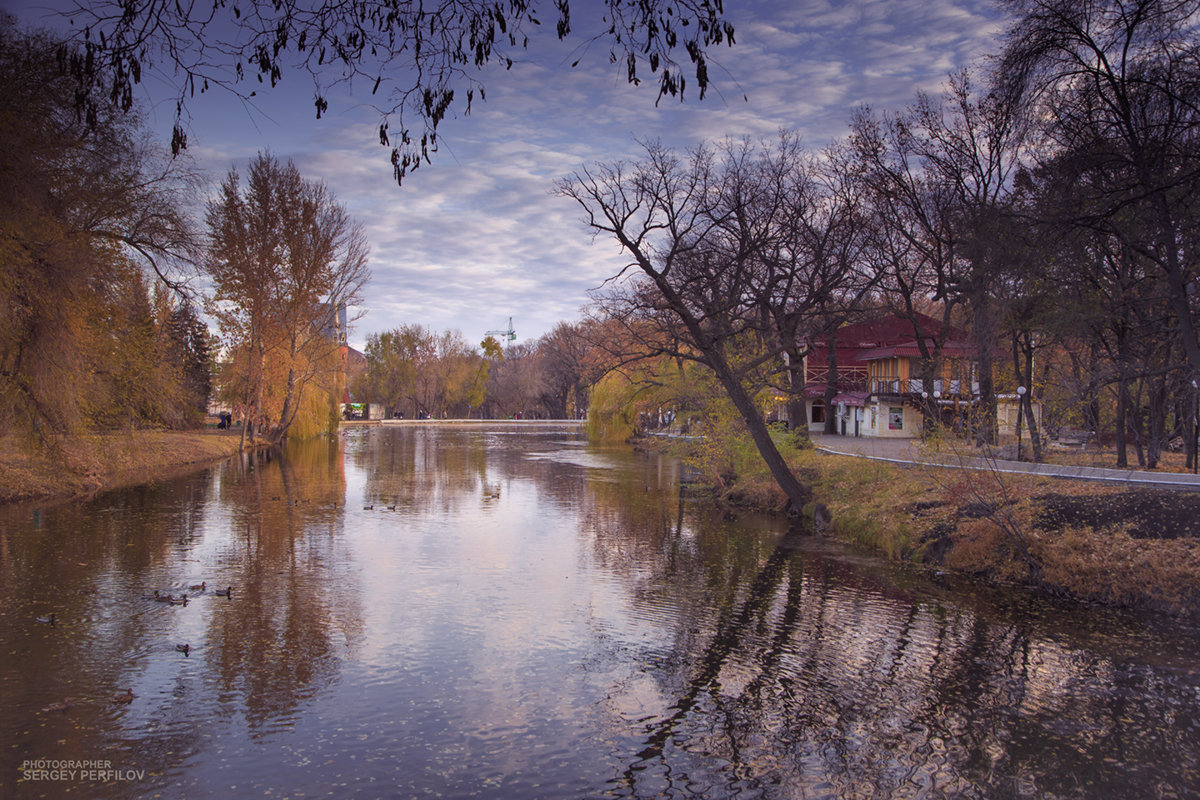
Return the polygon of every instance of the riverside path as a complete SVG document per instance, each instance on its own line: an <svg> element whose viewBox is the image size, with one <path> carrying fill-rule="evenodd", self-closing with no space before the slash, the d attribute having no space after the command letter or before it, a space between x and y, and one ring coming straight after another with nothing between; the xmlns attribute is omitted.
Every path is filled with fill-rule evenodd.
<svg viewBox="0 0 1200 800"><path fill-rule="evenodd" d="M1104 481L1136 485L1200 490L1200 477L1196 474L1108 468L1079 465L1063 465L1003 460L983 455L975 449L965 445L958 451L945 446L938 449L926 447L917 439L894 439L874 437L854 437L812 433L811 438L817 450L829 453L866 458L902 464L916 464L992 471L1002 473L1020 473L1078 480Z"/></svg>

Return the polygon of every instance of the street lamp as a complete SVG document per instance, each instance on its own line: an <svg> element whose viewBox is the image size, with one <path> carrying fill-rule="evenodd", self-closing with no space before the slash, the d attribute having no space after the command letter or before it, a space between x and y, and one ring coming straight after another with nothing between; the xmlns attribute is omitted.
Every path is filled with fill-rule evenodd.
<svg viewBox="0 0 1200 800"><path fill-rule="evenodd" d="M922 423L921 434L923 439L932 435L932 430L933 414L928 402L929 394L926 390L921 390L922 404Z"/></svg>

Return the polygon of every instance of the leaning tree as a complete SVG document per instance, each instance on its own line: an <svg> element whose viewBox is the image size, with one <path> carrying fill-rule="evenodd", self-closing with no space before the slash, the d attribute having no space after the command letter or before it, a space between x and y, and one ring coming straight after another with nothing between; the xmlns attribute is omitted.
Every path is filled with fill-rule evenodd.
<svg viewBox="0 0 1200 800"><path fill-rule="evenodd" d="M728 141L717 147L700 146L682 156L658 144L645 144L646 157L642 162L584 168L558 184L558 192L583 207L586 224L596 232L614 237L632 261L626 269L639 277L625 294L627 313L655 330L661 352L695 361L711 370L741 417L768 469L796 513L811 499L811 490L796 478L777 449L754 396L768 374L778 370L781 354L794 350L804 314L817 315L824 305L819 295L832 290L833 282L815 279L800 223L811 196L796 191L808 162L793 138L784 137L779 144Z"/></svg>

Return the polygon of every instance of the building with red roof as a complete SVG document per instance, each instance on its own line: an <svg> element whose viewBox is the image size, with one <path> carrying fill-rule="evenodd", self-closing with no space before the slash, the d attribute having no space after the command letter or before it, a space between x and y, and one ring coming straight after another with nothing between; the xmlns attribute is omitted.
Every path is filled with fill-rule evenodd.
<svg viewBox="0 0 1200 800"><path fill-rule="evenodd" d="M976 349L965 331L920 314L911 319L894 315L841 326L834 334L811 341L805 367L807 412L810 432L825 432L827 415L834 415L836 432L846 435L908 437L920 436L925 410L934 411L948 423L966 414L979 398L976 377Z"/></svg>

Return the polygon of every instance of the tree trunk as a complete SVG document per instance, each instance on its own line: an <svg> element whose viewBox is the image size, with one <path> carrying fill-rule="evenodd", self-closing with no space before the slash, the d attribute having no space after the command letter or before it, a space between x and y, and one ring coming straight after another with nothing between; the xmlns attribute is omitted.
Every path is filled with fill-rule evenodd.
<svg viewBox="0 0 1200 800"><path fill-rule="evenodd" d="M824 393L825 413L824 429L826 434L838 434L836 422L833 412L834 406L834 399L838 392L838 368L836 344L837 334L836 328L829 336L827 357L828 365L825 395Z"/></svg>
<svg viewBox="0 0 1200 800"><path fill-rule="evenodd" d="M992 335L987 303L976 303L975 325L978 371L979 393L977 412L977 424L976 439L978 445L988 445L995 444L997 439L997 415L993 376Z"/></svg>
<svg viewBox="0 0 1200 800"><path fill-rule="evenodd" d="M1128 468L1127 447L1127 438L1126 434L1127 428L1128 404L1128 383L1123 371L1118 377L1118 392L1115 429L1117 457L1117 468Z"/></svg>
<svg viewBox="0 0 1200 800"><path fill-rule="evenodd" d="M789 394L787 408L789 430L793 435L808 439L808 415L806 401L806 382L804 357L792 349L788 349L784 354L786 361Z"/></svg>
<svg viewBox="0 0 1200 800"><path fill-rule="evenodd" d="M1025 387L1026 391L1018 396L1018 449L1020 445L1021 431L1020 427L1022 418L1029 430L1033 458L1036 463L1041 463L1044 459L1038 421L1033 412L1034 377L1033 372L1033 341L1032 334L1027 331L1013 334L1012 351L1015 376L1019 386Z"/></svg>
<svg viewBox="0 0 1200 800"><path fill-rule="evenodd" d="M1018 402L1022 409L1018 412L1023 414L1028 429L1031 442L1032 457L1035 463L1042 463L1044 459L1044 451L1037 418L1034 416L1032 390L1028 390Z"/></svg>
<svg viewBox="0 0 1200 800"><path fill-rule="evenodd" d="M298 406L298 398L295 397L296 377L294 368L289 368L283 405L280 414L279 422L270 433L271 444L277 444L285 438L296 413L295 405Z"/></svg>
<svg viewBox="0 0 1200 800"><path fill-rule="evenodd" d="M935 435L940 421L937 411L937 404L938 398L935 398L934 367L926 367L922 379L922 401L921 405L922 421L922 437L927 439Z"/></svg>
<svg viewBox="0 0 1200 800"><path fill-rule="evenodd" d="M1147 445L1147 467L1152 470L1157 467L1166 438L1166 412L1167 394L1165 382L1162 378L1158 378L1153 381L1149 391L1149 410Z"/></svg>
<svg viewBox="0 0 1200 800"><path fill-rule="evenodd" d="M1179 409L1177 413L1182 423L1182 428L1185 445L1186 458L1185 469L1195 469L1197 463L1196 432L1196 390L1192 389L1185 398L1181 397L1179 401Z"/></svg>
<svg viewBox="0 0 1200 800"><path fill-rule="evenodd" d="M1144 434L1145 429L1141 403L1142 395L1142 388L1140 384L1137 393L1127 401L1126 410L1133 437L1138 466L1144 468L1146 464Z"/></svg>
<svg viewBox="0 0 1200 800"><path fill-rule="evenodd" d="M721 363L716 369L717 375L734 406L743 417L752 438L773 477L788 498L788 512L798 515L812 497L811 488L803 485L792 472L776 447L766 423L753 400L740 381L725 364Z"/></svg>

